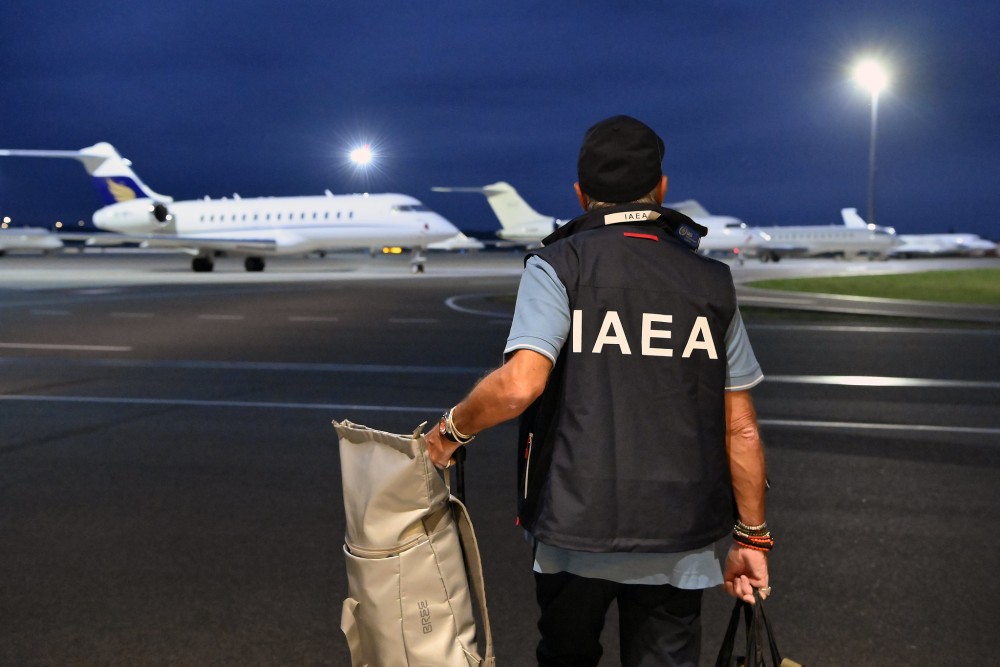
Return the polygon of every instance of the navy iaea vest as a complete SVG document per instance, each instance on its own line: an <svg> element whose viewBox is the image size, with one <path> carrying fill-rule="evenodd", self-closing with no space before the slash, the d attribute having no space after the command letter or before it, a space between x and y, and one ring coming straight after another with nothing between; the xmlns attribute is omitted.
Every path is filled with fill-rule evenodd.
<svg viewBox="0 0 1000 667"><path fill-rule="evenodd" d="M733 499L725 446L724 386L726 375L725 334L737 307L729 266L694 253L697 235L705 231L687 217L669 209L632 204L588 213L556 231L535 254L551 265L568 292L571 323L569 335L541 397L521 416L519 451L519 522L539 540L552 546L585 551L675 552L704 547L732 531Z"/></svg>

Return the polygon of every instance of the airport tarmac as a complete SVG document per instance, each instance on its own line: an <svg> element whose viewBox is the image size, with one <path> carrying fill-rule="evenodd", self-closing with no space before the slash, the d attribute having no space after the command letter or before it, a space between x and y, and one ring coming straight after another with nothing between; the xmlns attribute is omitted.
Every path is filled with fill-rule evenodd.
<svg viewBox="0 0 1000 667"><path fill-rule="evenodd" d="M0 258L0 630L0 665L348 665L346 643L337 628L346 585L341 545L344 523L333 419L346 419L404 433L453 404L482 373L498 363L520 270L518 254L431 255L426 275L411 276L406 256L273 260L262 274L246 274L239 260L219 260L213 274L193 274L184 255L103 255ZM993 657L992 621L1000 615L1000 598L988 575L1000 565L998 478L1000 463L1000 361L996 354L1000 327L801 319L748 319L749 334L768 379L753 391L767 447L770 480L769 519L776 533L769 612L786 655L812 666L989 664ZM468 500L481 544L499 663L531 665L535 633L529 550L514 525L514 425L506 424L481 435L469 450ZM787 271L886 270L894 263L801 262L733 267L737 277ZM718 590L705 598L704 665L710 665L731 604ZM606 665L617 665L613 616L606 630ZM959 261L959 266L997 266L994 259ZM908 260L904 269L946 266Z"/></svg>

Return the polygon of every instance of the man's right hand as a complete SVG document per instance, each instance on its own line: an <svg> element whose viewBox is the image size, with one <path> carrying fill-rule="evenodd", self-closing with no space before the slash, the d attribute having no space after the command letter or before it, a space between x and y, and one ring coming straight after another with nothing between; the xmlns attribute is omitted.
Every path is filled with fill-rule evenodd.
<svg viewBox="0 0 1000 667"><path fill-rule="evenodd" d="M726 592L733 596L752 604L754 603L753 588L767 589L769 580L767 554L763 551L734 544L727 555L724 572L724 585ZM762 599L766 598L769 589L765 592L761 592Z"/></svg>

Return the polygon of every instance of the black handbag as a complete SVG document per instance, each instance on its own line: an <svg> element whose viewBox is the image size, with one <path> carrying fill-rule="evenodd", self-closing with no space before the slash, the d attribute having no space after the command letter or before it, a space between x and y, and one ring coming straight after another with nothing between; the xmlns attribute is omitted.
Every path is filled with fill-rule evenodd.
<svg viewBox="0 0 1000 667"><path fill-rule="evenodd" d="M754 589L755 605L740 600L736 602L714 667L759 667L765 667L769 664L773 667L804 667L799 663L782 657L773 635L770 624L766 616L762 599L757 589ZM741 611L745 618L746 634L745 656L737 656L734 664L733 659L734 643L740 619ZM770 659L768 664L765 652L765 638Z"/></svg>

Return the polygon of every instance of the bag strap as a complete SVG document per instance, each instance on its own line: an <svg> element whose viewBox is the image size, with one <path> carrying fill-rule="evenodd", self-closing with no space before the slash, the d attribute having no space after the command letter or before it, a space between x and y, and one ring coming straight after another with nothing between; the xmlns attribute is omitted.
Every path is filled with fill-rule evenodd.
<svg viewBox="0 0 1000 667"><path fill-rule="evenodd" d="M752 605L741 600L736 600L714 667L731 667L736 634L739 625L741 610L744 615L746 628L745 663L746 667L761 667L765 666L764 639L766 635L771 660L774 667L802 667L796 663L782 658L764 609L763 601L757 589L753 589L756 603Z"/></svg>
<svg viewBox="0 0 1000 667"><path fill-rule="evenodd" d="M730 667L731 664L736 632L739 625L739 618L742 607L742 602L737 600L732 611L727 629L715 663L715 667Z"/></svg>
<svg viewBox="0 0 1000 667"><path fill-rule="evenodd" d="M771 656L773 664L777 667L781 665L783 661L764 609L763 600L760 595L758 590L754 588L754 594L756 602L757 611L754 613L759 614L763 632L767 637Z"/></svg>
<svg viewBox="0 0 1000 667"><path fill-rule="evenodd" d="M478 544L468 511L464 504L453 496L449 499L455 510L456 521L458 528L468 576L476 599L482 621L485 638L485 650L482 663L483 667L493 667L495 663L493 641L486 599L482 563Z"/></svg>

